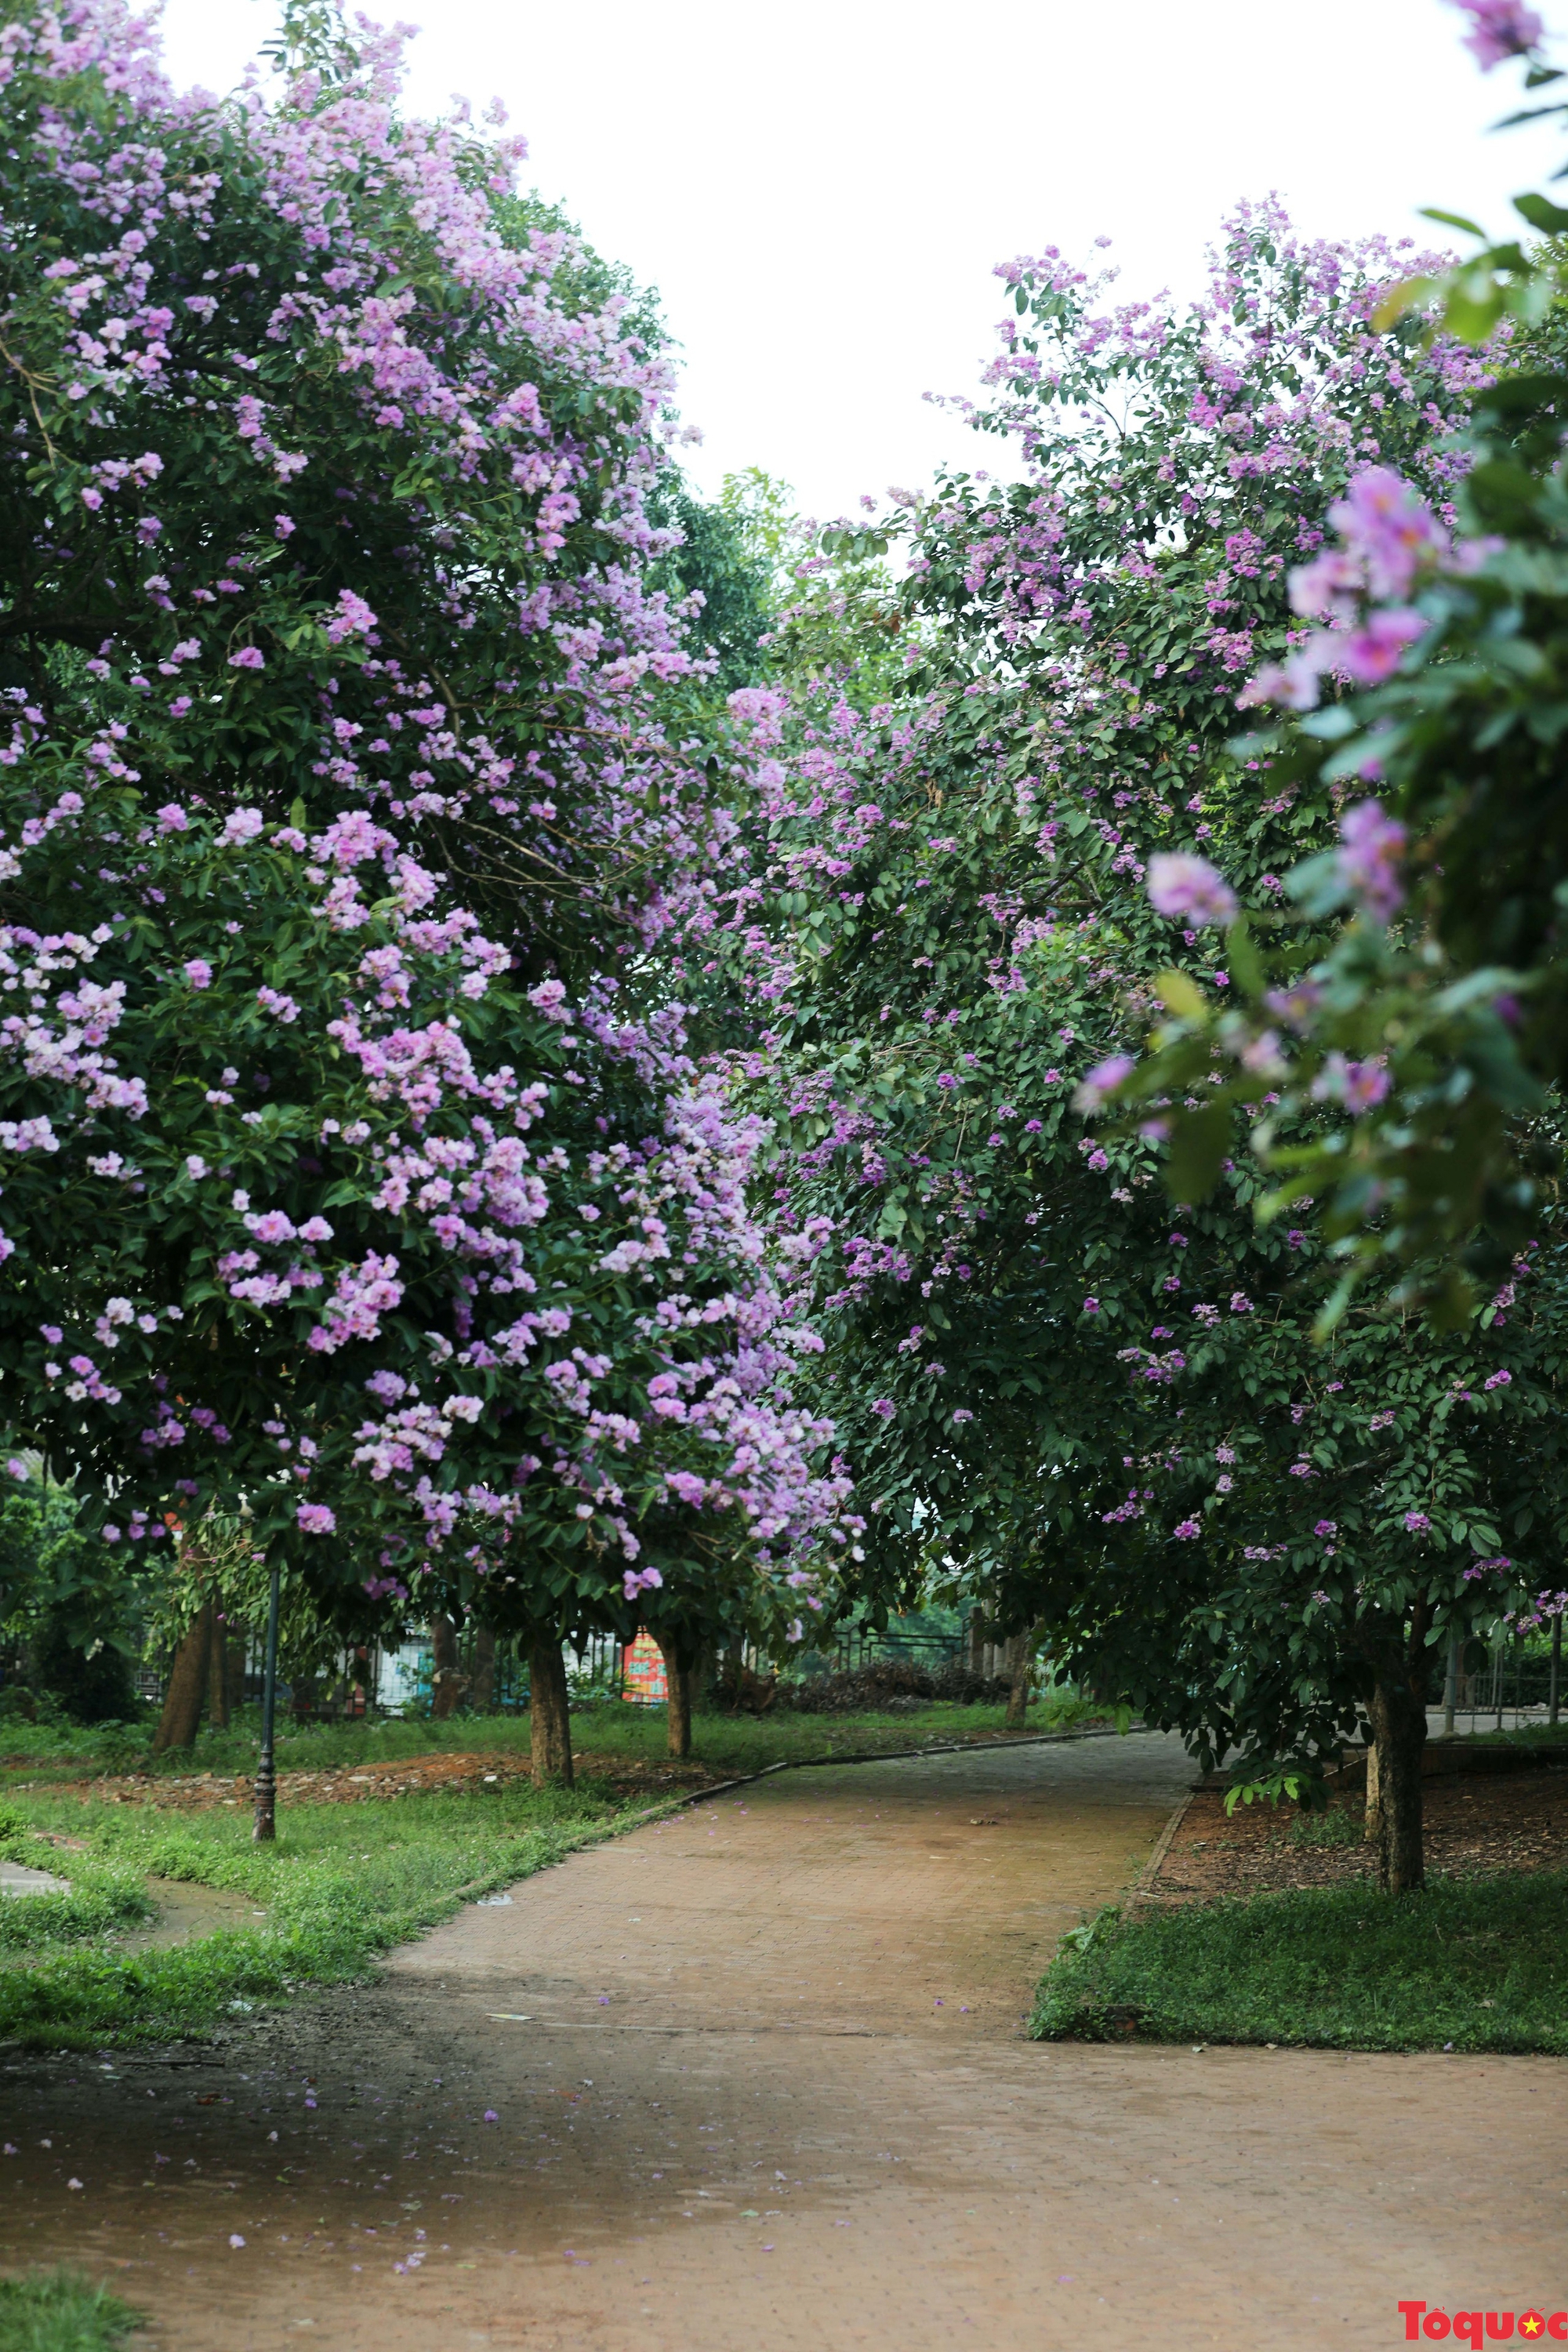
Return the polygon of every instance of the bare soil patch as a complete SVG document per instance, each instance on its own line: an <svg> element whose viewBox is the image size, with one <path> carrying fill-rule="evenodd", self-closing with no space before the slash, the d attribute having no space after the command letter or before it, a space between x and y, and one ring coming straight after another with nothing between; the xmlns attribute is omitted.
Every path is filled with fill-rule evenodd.
<svg viewBox="0 0 1568 2352"><path fill-rule="evenodd" d="M526 1750L487 1748L468 1751L441 1749L402 1759L354 1762L319 1769L285 1769L278 1774L279 1804L358 1803L414 1794L487 1792L531 1780ZM23 1786L74 1793L84 1802L146 1805L159 1810L191 1811L246 1807L254 1800L250 1773L127 1772L86 1778L41 1772ZM576 1779L618 1799L666 1797L720 1787L753 1775L748 1766L729 1762L641 1757L592 1747L573 1751ZM1030 1744L1042 1734L979 1727L958 1741L940 1740L940 1746L982 1748ZM839 1755L774 1758L772 1764L854 1761L853 1747Z"/></svg>
<svg viewBox="0 0 1568 2352"><path fill-rule="evenodd" d="M441 1751L420 1757L306 1771L284 1771L278 1778L279 1804L358 1803L415 1794L481 1792L531 1780L528 1759L490 1750L469 1753ZM63 1784L87 1802L134 1803L163 1810L184 1811L246 1806L253 1801L253 1781L249 1774L132 1774ZM733 1775L694 1759L646 1759L587 1750L574 1756L576 1774L620 1795L648 1794L653 1797L718 1785Z"/></svg>
<svg viewBox="0 0 1568 2352"><path fill-rule="evenodd" d="M1189 1901L1287 1889L1331 1886L1375 1878L1375 1852L1363 1842L1317 1843L1312 1817L1258 1803L1226 1817L1221 1790L1195 1793L1147 1895L1152 1899ZM1468 1876L1568 1867L1568 1771L1537 1771L1427 1780L1425 1789L1426 1853L1431 1873ZM1355 1794L1335 1799L1332 1826L1352 1829L1362 1819L1363 1800Z"/></svg>

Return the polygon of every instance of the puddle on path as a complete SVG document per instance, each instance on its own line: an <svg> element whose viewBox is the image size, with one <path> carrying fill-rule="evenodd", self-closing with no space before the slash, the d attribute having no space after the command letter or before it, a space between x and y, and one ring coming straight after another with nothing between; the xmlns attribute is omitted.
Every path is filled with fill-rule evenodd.
<svg viewBox="0 0 1568 2352"><path fill-rule="evenodd" d="M149 1876L145 1883L149 1895L158 1906L156 1918L116 1941L119 1950L137 1951L182 1946L218 1929L258 1924L266 1916L248 1895L193 1883Z"/></svg>

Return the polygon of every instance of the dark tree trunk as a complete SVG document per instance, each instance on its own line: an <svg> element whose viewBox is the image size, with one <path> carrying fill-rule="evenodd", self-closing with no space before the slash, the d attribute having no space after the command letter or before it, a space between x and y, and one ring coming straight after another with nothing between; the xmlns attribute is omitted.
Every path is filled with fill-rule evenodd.
<svg viewBox="0 0 1568 2352"><path fill-rule="evenodd" d="M1422 1756L1427 1734L1424 1692L1413 1687L1414 1675L1397 1672L1377 1677L1369 1706L1376 1754L1380 1877L1384 1891L1394 1893L1415 1892L1424 1887Z"/></svg>
<svg viewBox="0 0 1568 2352"><path fill-rule="evenodd" d="M551 1630L535 1635L531 1645L531 1756L533 1784L542 1788L552 1783L570 1787L574 1780L569 1702L564 1663L559 1635Z"/></svg>
<svg viewBox="0 0 1568 2352"><path fill-rule="evenodd" d="M208 1693L210 1653L214 1646L214 1613L210 1604L205 1605L191 1622L175 1653L161 1718L153 1741L154 1753L175 1748L190 1748L194 1743Z"/></svg>
<svg viewBox="0 0 1568 2352"><path fill-rule="evenodd" d="M206 1706L208 1719L215 1728L227 1729L229 1722L226 1626L223 1620L215 1613L208 1646Z"/></svg>
<svg viewBox="0 0 1568 2352"><path fill-rule="evenodd" d="M476 1632L473 1658L472 1703L481 1712L493 1712L496 1702L496 1634L492 1628L481 1625Z"/></svg>
<svg viewBox="0 0 1568 2352"><path fill-rule="evenodd" d="M667 1688L668 1753L671 1758L683 1759L691 1754L691 1706L694 1662L691 1654L672 1638L657 1636L665 1664Z"/></svg>
<svg viewBox="0 0 1568 2352"><path fill-rule="evenodd" d="M1005 1727L1016 1729L1026 1727L1032 1675L1032 1633L1026 1630L1011 1637L1007 1643L1006 1665L1009 1681L1009 1695L1005 1717Z"/></svg>
<svg viewBox="0 0 1568 2352"><path fill-rule="evenodd" d="M354 1648L350 1657L347 1696L347 1708L350 1716L368 1718L371 1711L373 1696L373 1679L371 1644Z"/></svg>
<svg viewBox="0 0 1568 2352"><path fill-rule="evenodd" d="M247 1645L244 1636L231 1634L226 1642L226 1683L229 1718L244 1705Z"/></svg>
<svg viewBox="0 0 1568 2352"><path fill-rule="evenodd" d="M713 1643L703 1643L695 1654L689 1678L691 1706L693 1709L710 1696L717 1679L719 1668L719 1652Z"/></svg>
<svg viewBox="0 0 1568 2352"><path fill-rule="evenodd" d="M450 1717L468 1686L459 1666L456 1627L449 1617L438 1614L432 1622L433 1657L433 1715L437 1721Z"/></svg>

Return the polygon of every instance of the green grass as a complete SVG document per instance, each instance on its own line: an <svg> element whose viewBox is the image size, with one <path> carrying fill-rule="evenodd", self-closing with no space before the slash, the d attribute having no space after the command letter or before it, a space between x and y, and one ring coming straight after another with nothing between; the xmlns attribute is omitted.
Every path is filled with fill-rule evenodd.
<svg viewBox="0 0 1568 2352"><path fill-rule="evenodd" d="M927 1742L994 1736L1004 1728L1005 1708L937 1702L914 1710L834 1716L780 1712L759 1718L701 1711L694 1718L694 1752L718 1769L740 1774L774 1763L855 1754L873 1748L917 1748ZM0 1726L0 1783L12 1790L39 1778L89 1779L105 1771L247 1773L255 1765L258 1744L258 1710L250 1706L230 1730L204 1729L193 1749L151 1756L151 1727ZM279 1771L324 1769L416 1758L442 1750L527 1753L531 1721L524 1716L459 1715L447 1720L395 1719L294 1727L280 1725L275 1749ZM658 1758L665 1752L666 1712L607 1700L574 1708L574 1737L576 1748L627 1758ZM1032 1732L1064 1729L1093 1717L1096 1710L1072 1694L1044 1698L1030 1708L1027 1727Z"/></svg>
<svg viewBox="0 0 1568 2352"><path fill-rule="evenodd" d="M1038 1988L1030 2034L1041 2040L1140 2038L1192 2043L1270 2043L1373 2049L1568 2053L1568 1874L1538 1874L1475 1880L1436 1880L1418 1896L1391 1897L1360 1886L1274 1893L1124 1917L1112 1911L1068 1937Z"/></svg>
<svg viewBox="0 0 1568 2352"><path fill-rule="evenodd" d="M1568 1745L1568 1720L1563 1720L1554 1726L1543 1723L1528 1724L1522 1727L1508 1727L1500 1731L1493 1725L1457 1735L1459 1743L1466 1746L1519 1748L1530 1749L1543 1748L1550 1749Z"/></svg>
<svg viewBox="0 0 1568 2352"><path fill-rule="evenodd" d="M131 2333L142 2326L145 2315L122 2302L105 2286L95 2286L79 2273L58 2271L15 2279L0 2279L0 2352L116 2352Z"/></svg>
<svg viewBox="0 0 1568 2352"><path fill-rule="evenodd" d="M994 1738L1005 1731L1005 1707L934 1702L909 1711L813 1715L784 1711L758 1718L711 1712L698 1713L693 1719L693 1755L714 1768L741 1776L780 1762L806 1762L888 1750L917 1750L924 1745ZM574 1716L575 1746L605 1757L658 1759L665 1753L666 1722L664 1709L643 1709L614 1703ZM1029 1734L1065 1730L1094 1718L1098 1711L1074 1696L1039 1702L1029 1709L1026 1729Z"/></svg>
<svg viewBox="0 0 1568 2352"><path fill-rule="evenodd" d="M69 1892L0 1897L0 1966L17 1958L97 1940L150 1919L154 1910L137 1874L100 1864L85 1856L63 1857L52 1848L43 1846L16 1858L62 1875L62 1860L68 1860Z"/></svg>
<svg viewBox="0 0 1568 2352"><path fill-rule="evenodd" d="M154 1875L229 1889L249 1899L266 1917L219 1929L181 1947L127 1952L104 1938L34 1953L25 1966L0 1967L0 2039L57 2049L172 2039L203 2032L229 2016L284 2000L302 1987L353 1980L369 1973L380 1953L448 1916L462 1901L531 1874L610 1831L631 1809L592 1783L570 1793L510 1786L494 1794L420 1794L382 1805L280 1807L276 1846L252 1846L247 1819L225 1810L174 1813L83 1801L72 1792L42 1790L15 1797L9 1809L38 1830L64 1831L89 1843L89 1854L55 1854L55 1867L84 1881L94 1868L117 1885ZM16 1898L17 1911L47 1898Z"/></svg>
<svg viewBox="0 0 1568 2352"><path fill-rule="evenodd" d="M1332 1804L1324 1811L1298 1812L1285 1833L1289 1843L1295 1847L1345 1848L1365 1844L1365 1801L1352 1805Z"/></svg>
<svg viewBox="0 0 1568 2352"><path fill-rule="evenodd" d="M90 1940L149 1919L153 1908L136 1873L88 1856L72 1856L68 1892L0 1896L0 1961ZM15 1807L0 1807L0 1859L64 1877L61 1855L52 1844L32 1833L23 1814Z"/></svg>

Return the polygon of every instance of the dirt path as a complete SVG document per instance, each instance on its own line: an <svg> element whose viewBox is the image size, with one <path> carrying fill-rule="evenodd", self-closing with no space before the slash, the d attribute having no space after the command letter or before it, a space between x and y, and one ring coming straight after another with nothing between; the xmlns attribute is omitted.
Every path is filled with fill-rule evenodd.
<svg viewBox="0 0 1568 2352"><path fill-rule="evenodd" d="M402 1951L372 1990L319 2000L190 2064L16 2060L0 2077L5 2257L127 2264L122 2291L156 2311L158 2352L258 2352L327 2336L354 2352L458 2352L482 2345L554 2352L826 2352L854 2347L1066 2352L1069 2347L1373 2347L1405 2340L1395 2302L1552 2312L1567 2301L1564 2070L1559 2062L1029 2045L1020 2036L1029 1990L1061 1928L1126 1884L1192 1773L1173 1742L1139 1737L788 1773L572 1860Z"/></svg>

